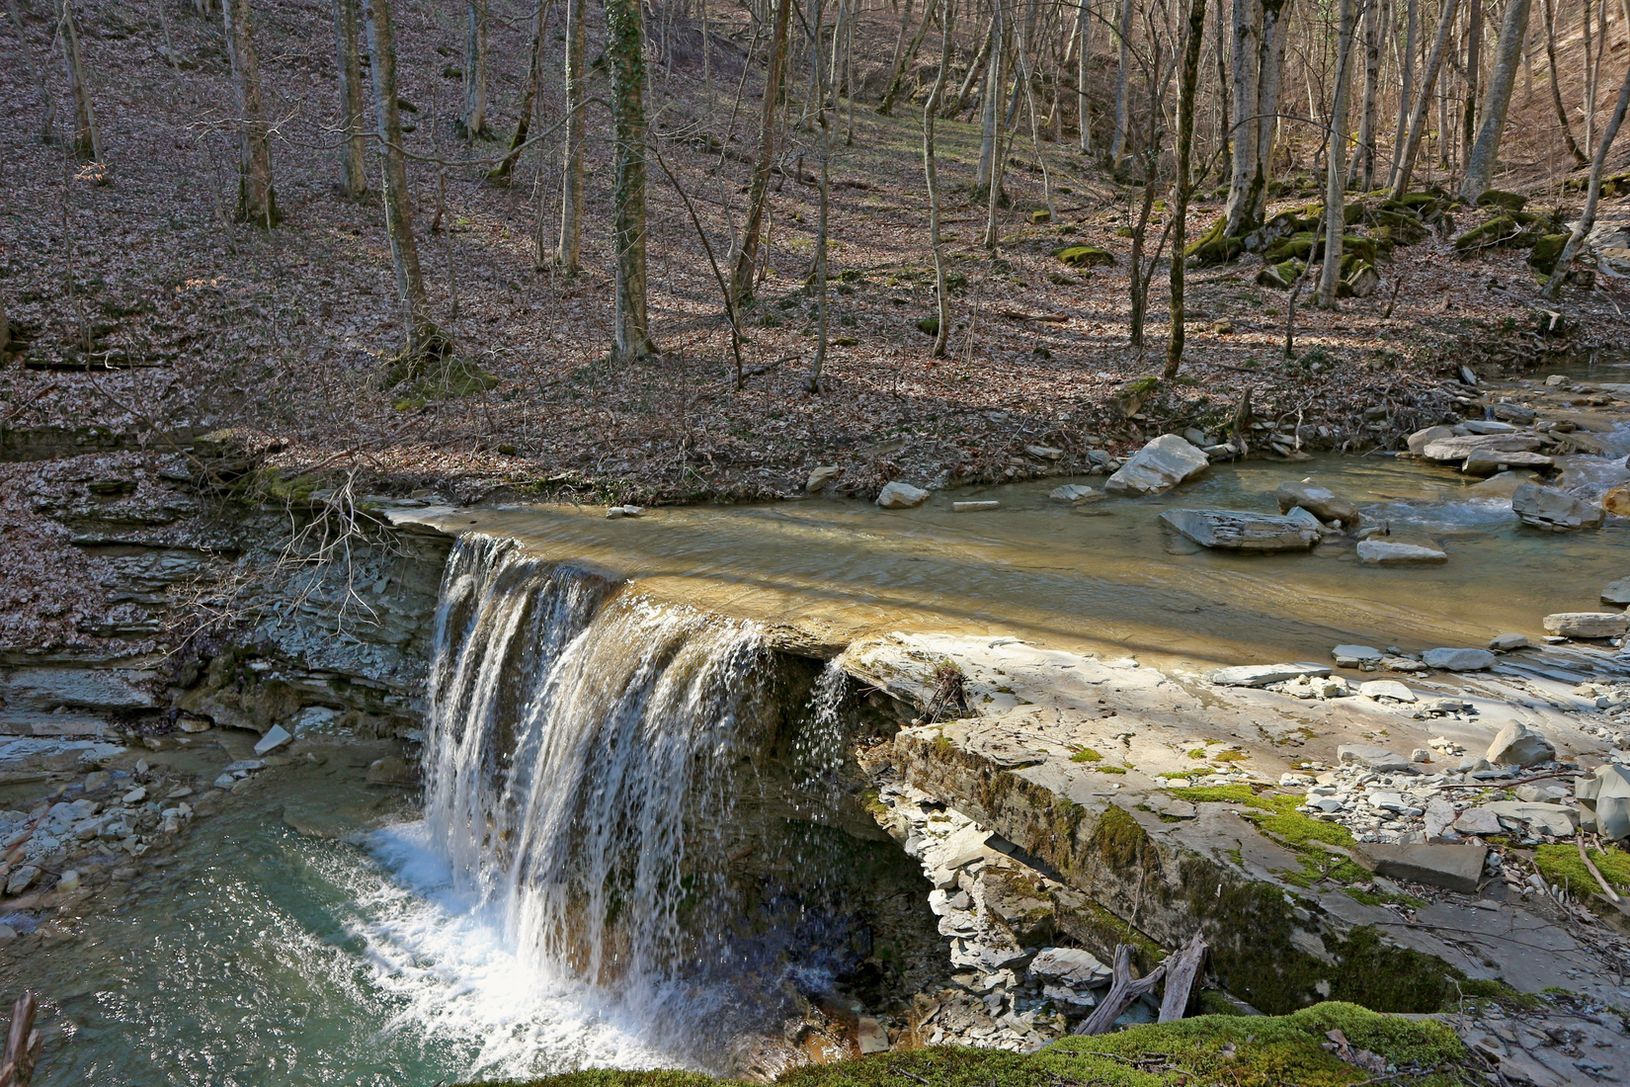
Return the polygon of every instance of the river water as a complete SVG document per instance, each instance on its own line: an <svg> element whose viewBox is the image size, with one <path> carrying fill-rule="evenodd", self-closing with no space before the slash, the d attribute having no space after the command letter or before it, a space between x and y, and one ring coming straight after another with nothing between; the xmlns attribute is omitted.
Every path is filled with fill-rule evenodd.
<svg viewBox="0 0 1630 1087"><path fill-rule="evenodd" d="M1504 630L1536 634L1546 612L1594 609L1599 587L1626 574L1630 521L1612 518L1602 531L1562 535L1533 532L1455 471L1387 457L1319 457L1303 462L1224 465L1166 497L1065 508L1046 498L1056 481L958 492L957 499L998 499L999 511L958 515L941 496L919 511L885 512L858 501L812 500L771 506L658 510L636 520L605 521L600 510L557 507L417 514L421 519L518 540L531 555L524 578L489 585L488 616L448 608L437 669L440 719L431 722L428 821L415 809L359 820L345 839L308 838L285 826L278 809L291 800L344 810L361 774L336 758L323 769L289 770L198 825L175 855L62 939L18 961L0 953L7 989L29 984L43 995L52 1036L38 1084L203 1084L240 1087L345 1083L420 1087L470 1076L518 1075L590 1066L725 1065L722 1052L697 1052L683 1009L765 1030L771 1009L706 1004L671 968L677 868L613 873L608 855L673 850L690 773L727 747L734 711L693 649L705 643L742 658L757 651L755 631L789 627L828 645L892 629L1003 631L1071 648L1134 653L1151 662L1229 663L1322 657L1331 644L1480 645ZM1447 566L1379 569L1359 565L1349 544L1306 554L1250 557L1193 551L1161 532L1158 512L1179 506L1271 510L1275 485L1305 477L1359 501L1366 517L1441 544L1452 556ZM648 899L660 928L603 938L632 941L612 967L560 927L588 893L627 877L621 892ZM610 612L592 578L549 589L554 559L634 579L649 611ZM1604 434L1614 455L1569 467L1591 491L1625 478L1630 427ZM524 679L481 665L526 623L534 645L514 660ZM479 708L505 684L524 712L493 726ZM586 631L616 629L631 649L607 655L581 640ZM466 592L500 567L465 550ZM674 983L669 999L631 999L619 983L633 975L647 991ZM554 620L524 601L555 591ZM682 608L733 615L726 630ZM660 746L699 722L680 748ZM738 683L740 662L719 674Z"/></svg>

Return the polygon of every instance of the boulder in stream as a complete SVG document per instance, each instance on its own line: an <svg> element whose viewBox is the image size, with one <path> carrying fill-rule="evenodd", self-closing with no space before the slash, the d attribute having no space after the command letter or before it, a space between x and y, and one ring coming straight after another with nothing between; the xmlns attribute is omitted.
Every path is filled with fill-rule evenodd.
<svg viewBox="0 0 1630 1087"><path fill-rule="evenodd" d="M1445 425L1434 425L1415 432L1408 436L1406 440L1406 447L1410 453L1418 456L1423 454L1426 446L1435 441L1453 437L1455 433L1452 427Z"/></svg>
<svg viewBox="0 0 1630 1087"><path fill-rule="evenodd" d="M1610 489L1604 494L1601 504L1605 513L1622 517L1630 517L1630 484L1621 484Z"/></svg>
<svg viewBox="0 0 1630 1087"><path fill-rule="evenodd" d="M1602 589L1600 593L1600 599L1605 603L1623 606L1630 605L1630 577L1617 579Z"/></svg>
<svg viewBox="0 0 1630 1087"><path fill-rule="evenodd" d="M1621 636L1630 631L1630 616L1623 612L1566 612L1547 615L1543 621L1544 629L1550 634L1574 639L1597 640Z"/></svg>
<svg viewBox="0 0 1630 1087"><path fill-rule="evenodd" d="M1288 516L1216 509L1181 509L1167 511L1161 515L1162 522L1202 547L1218 549L1269 552L1309 549L1319 540L1319 530L1300 519Z"/></svg>
<svg viewBox="0 0 1630 1087"><path fill-rule="evenodd" d="M1534 433L1517 432L1513 433L1455 435L1450 437L1441 437L1425 444L1420 454L1428 459L1444 463L1463 462L1475 452L1488 452L1511 453L1537 450L1543 443L1543 439Z"/></svg>
<svg viewBox="0 0 1630 1087"><path fill-rule="evenodd" d="M1338 496L1328 489L1314 484L1308 479L1297 482L1287 482L1276 488L1275 495L1281 512L1288 513L1293 509L1299 507L1306 510L1324 522L1339 522L1348 527L1354 526L1359 518L1359 511L1354 503Z"/></svg>
<svg viewBox="0 0 1630 1087"><path fill-rule="evenodd" d="M1101 499L1104 494L1092 487L1079 484L1066 484L1055 488L1049 492L1049 499L1055 502L1072 505L1078 505Z"/></svg>
<svg viewBox="0 0 1630 1087"><path fill-rule="evenodd" d="M1106 481L1106 490L1112 493L1130 495L1145 495L1161 493L1205 470L1211 462L1205 453L1178 435L1166 434L1152 440L1135 454Z"/></svg>
<svg viewBox="0 0 1630 1087"><path fill-rule="evenodd" d="M877 505L885 509L899 509L914 508L923 504L930 496L930 492L900 481L891 481L882 488L876 500Z"/></svg>
<svg viewBox="0 0 1630 1087"><path fill-rule="evenodd" d="M1429 545L1385 538L1372 537L1358 542L1357 555L1361 562L1368 565L1400 565L1439 564L1447 562L1448 556L1445 552Z"/></svg>
<svg viewBox="0 0 1630 1087"><path fill-rule="evenodd" d="M1504 451L1478 449L1466 457L1461 470L1469 474L1491 476L1507 470L1519 468L1548 470L1554 467L1554 461L1550 456L1532 451Z"/></svg>
<svg viewBox="0 0 1630 1087"><path fill-rule="evenodd" d="M1570 531L1601 526L1604 515L1603 510L1560 489L1526 482L1515 490L1512 497L1512 509L1525 524L1548 531Z"/></svg>

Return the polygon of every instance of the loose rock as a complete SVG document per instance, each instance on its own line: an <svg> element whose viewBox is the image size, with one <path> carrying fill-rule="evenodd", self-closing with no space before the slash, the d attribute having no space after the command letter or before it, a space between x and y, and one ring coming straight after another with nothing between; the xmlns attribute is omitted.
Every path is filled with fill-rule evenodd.
<svg viewBox="0 0 1630 1087"><path fill-rule="evenodd" d="M1439 564L1446 562L1448 558L1446 553L1432 546L1384 538L1370 538L1358 542L1357 555L1362 563L1373 565Z"/></svg>
<svg viewBox="0 0 1630 1087"><path fill-rule="evenodd" d="M1431 668L1448 671L1474 671L1487 669L1496 663L1496 656L1486 649L1462 648L1433 648L1425 651L1422 655L1423 662Z"/></svg>
<svg viewBox="0 0 1630 1087"><path fill-rule="evenodd" d="M1548 633L1573 639L1598 640L1620 636L1630 632L1630 616L1623 612L1574 612L1548 614L1543 621L1544 628Z"/></svg>
<svg viewBox="0 0 1630 1087"><path fill-rule="evenodd" d="M1310 549L1319 537L1318 531L1291 517L1215 509L1180 509L1167 511L1161 515L1161 521L1194 542L1206 548L1266 552Z"/></svg>
<svg viewBox="0 0 1630 1087"><path fill-rule="evenodd" d="M876 500L876 504L885 509L901 509L912 508L922 505L930 496L930 492L900 481L891 481L882 488Z"/></svg>
<svg viewBox="0 0 1630 1087"><path fill-rule="evenodd" d="M1604 515L1602 510L1562 490L1533 483L1525 483L1517 488L1512 497L1513 510L1525 524L1548 531L1570 531L1601 526Z"/></svg>
<svg viewBox="0 0 1630 1087"><path fill-rule="evenodd" d="M1144 495L1161 493L1205 470L1210 462L1205 453L1178 435L1168 434L1154 439L1135 454L1107 480L1105 489L1112 493L1131 495Z"/></svg>
<svg viewBox="0 0 1630 1087"><path fill-rule="evenodd" d="M1521 722L1511 722L1501 729L1489 746L1486 757L1493 764L1503 766L1530 767L1554 760L1556 756L1555 746L1545 737Z"/></svg>
<svg viewBox="0 0 1630 1087"><path fill-rule="evenodd" d="M1281 511L1286 513L1297 507L1307 510L1324 522L1339 522L1350 527L1358 522L1359 512L1356 504L1335 495L1331 490L1305 481L1281 484L1274 493Z"/></svg>
<svg viewBox="0 0 1630 1087"><path fill-rule="evenodd" d="M1089 486L1074 484L1068 484L1056 488L1049 492L1049 497L1051 501L1074 505L1102 499L1103 493Z"/></svg>
<svg viewBox="0 0 1630 1087"><path fill-rule="evenodd" d="M1330 676L1332 669L1325 666L1307 663L1235 666L1213 671L1208 677L1212 683L1221 686L1260 688L1302 676Z"/></svg>

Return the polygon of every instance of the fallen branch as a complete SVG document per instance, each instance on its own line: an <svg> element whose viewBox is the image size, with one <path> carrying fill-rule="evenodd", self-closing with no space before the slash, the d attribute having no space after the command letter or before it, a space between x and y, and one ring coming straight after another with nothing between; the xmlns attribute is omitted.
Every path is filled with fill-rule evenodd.
<svg viewBox="0 0 1630 1087"><path fill-rule="evenodd" d="M1581 838L1576 835L1574 840L1581 860L1591 874L1596 880L1604 893L1612 903L1619 904L1621 899L1588 856Z"/></svg>
<svg viewBox="0 0 1630 1087"><path fill-rule="evenodd" d="M29 1087L42 1047L42 1037L33 1028L36 1011L36 1000L32 991L26 991L14 1004L4 1053L0 1060L0 1087Z"/></svg>
<svg viewBox="0 0 1630 1087"><path fill-rule="evenodd" d="M1199 978L1199 974L1208 946L1201 933L1196 932L1187 945L1166 960L1167 976L1158 1018L1162 1024L1183 1018L1189 1002L1191 991Z"/></svg>
<svg viewBox="0 0 1630 1087"><path fill-rule="evenodd" d="M1090 1036L1107 1033L1128 1006L1155 988L1166 974L1167 966L1164 962L1143 978L1133 979L1131 973L1131 945L1122 944L1117 947L1113 968L1113 981L1109 991L1091 1015L1074 1030L1073 1034Z"/></svg>

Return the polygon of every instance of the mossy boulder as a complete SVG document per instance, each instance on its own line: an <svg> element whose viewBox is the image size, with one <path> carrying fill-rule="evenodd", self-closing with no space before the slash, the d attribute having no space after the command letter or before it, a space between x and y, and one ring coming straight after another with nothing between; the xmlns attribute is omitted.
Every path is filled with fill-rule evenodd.
<svg viewBox="0 0 1630 1087"><path fill-rule="evenodd" d="M1497 214L1478 226L1471 228L1455 237L1452 244L1457 253L1465 255L1485 249L1520 245L1525 233L1523 226L1508 214Z"/></svg>
<svg viewBox="0 0 1630 1087"><path fill-rule="evenodd" d="M1554 270L1568 239L1569 235L1564 233L1543 234L1535 241L1528 258L1529 265L1542 275L1548 277Z"/></svg>
<svg viewBox="0 0 1630 1087"><path fill-rule="evenodd" d="M1268 264L1259 272L1256 281L1259 285L1281 289L1289 289L1301 276L1306 266L1306 261L1290 258L1274 263Z"/></svg>
<svg viewBox="0 0 1630 1087"><path fill-rule="evenodd" d="M1498 207L1514 212L1521 211L1527 203L1527 197L1510 191L1495 189L1488 189L1475 201L1478 207Z"/></svg>
<svg viewBox="0 0 1630 1087"><path fill-rule="evenodd" d="M1316 259L1322 256L1324 248L1322 232L1302 231L1281 240L1269 248L1264 255L1269 262L1278 262L1293 258L1304 260ZM1365 259L1373 262L1377 255L1377 245L1374 240L1359 234L1347 233L1342 236L1342 251L1344 255L1357 254Z"/></svg>
<svg viewBox="0 0 1630 1087"><path fill-rule="evenodd" d="M1348 1087L1385 1080L1415 1087L1444 1087L1461 1082L1459 1073L1469 1054L1452 1029L1437 1021L1418 1021L1374 1013L1348 1003L1324 1002L1284 1016L1204 1015L1162 1024L1141 1024L1109 1035L1068 1037L1031 1054L953 1046L902 1049L861 1058L796 1067L771 1081L789 1087L899 1087L907 1082L933 1087L1056 1087L1062 1083L1096 1087L1190 1087L1201 1084L1227 1084L1231 1087ZM668 1070L632 1071L592 1069L532 1080L489 1083L484 1087L711 1087L724 1082L698 1073ZM1364 1065L1378 1061L1387 1069L1381 1077Z"/></svg>
<svg viewBox="0 0 1630 1087"><path fill-rule="evenodd" d="M1197 265L1204 266L1226 263L1235 259L1246 251L1245 239L1239 236L1230 236L1225 233L1226 219L1219 218L1207 231L1185 248L1184 255Z"/></svg>
<svg viewBox="0 0 1630 1087"><path fill-rule="evenodd" d="M1355 256L1351 261L1344 260L1342 281L1338 289L1339 294L1352 297L1367 297L1373 294L1380 284L1379 274L1372 262Z"/></svg>
<svg viewBox="0 0 1630 1087"><path fill-rule="evenodd" d="M1085 244L1075 244L1058 248L1054 252L1054 256L1067 266L1074 268L1090 268L1102 265L1111 265L1115 262L1113 255L1103 248Z"/></svg>

